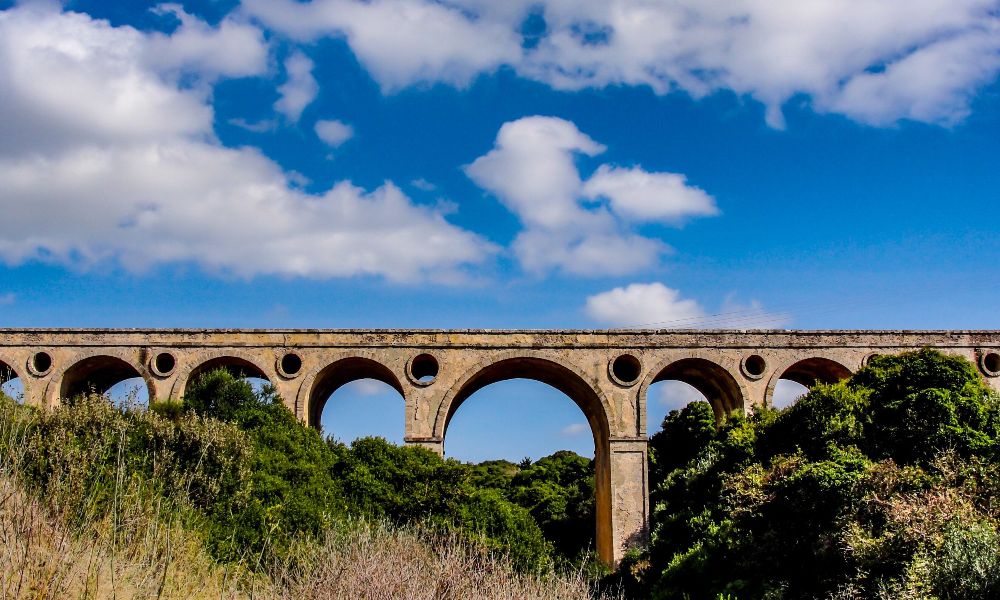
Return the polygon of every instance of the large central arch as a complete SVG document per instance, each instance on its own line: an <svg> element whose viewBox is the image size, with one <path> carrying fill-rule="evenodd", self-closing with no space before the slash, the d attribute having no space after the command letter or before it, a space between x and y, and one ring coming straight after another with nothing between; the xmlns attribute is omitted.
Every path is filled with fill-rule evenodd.
<svg viewBox="0 0 1000 600"><path fill-rule="evenodd" d="M594 438L595 450L595 477L596 549L600 557L607 561L613 560L614 550L611 497L610 432L608 402L586 379L582 373L572 367L543 356L515 355L497 358L491 362L481 363L472 369L448 391L441 404L434 423L434 435L444 446L449 424L460 406L474 393L491 384L514 379L528 379L546 384L562 392L577 404L588 420Z"/></svg>

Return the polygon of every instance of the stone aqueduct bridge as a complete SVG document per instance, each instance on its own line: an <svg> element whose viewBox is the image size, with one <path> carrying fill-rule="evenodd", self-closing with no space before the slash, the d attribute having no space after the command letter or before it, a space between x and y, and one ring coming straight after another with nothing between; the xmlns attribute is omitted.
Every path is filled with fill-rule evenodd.
<svg viewBox="0 0 1000 600"><path fill-rule="evenodd" d="M516 378L533 379L553 386L571 398L588 418L595 444L597 535L598 552L605 561L616 562L628 546L644 539L650 509L648 500L646 391L654 381L681 380L703 392L718 417L768 404L779 379L784 378L808 385L816 381L831 382L848 376L873 355L930 346L974 360L993 388L1000 389L1000 331L534 331L416 330L0 330L0 371L22 380L26 403L54 407L61 399L89 389L103 392L120 381L140 376L148 385L150 399L181 398L189 381L199 373L220 366L272 381L293 413L306 423L317 426L326 399L342 385L365 377L380 380L395 388L405 400L405 440L443 454L449 422L462 403L478 390L495 382Z"/></svg>

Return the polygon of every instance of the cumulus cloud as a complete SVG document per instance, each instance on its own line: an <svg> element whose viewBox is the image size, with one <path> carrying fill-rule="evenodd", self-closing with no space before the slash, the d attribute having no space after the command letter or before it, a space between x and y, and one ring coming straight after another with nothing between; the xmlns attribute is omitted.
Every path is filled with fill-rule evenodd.
<svg viewBox="0 0 1000 600"><path fill-rule="evenodd" d="M807 387L796 382L785 379L779 379L774 388L772 399L772 406L776 408L785 408L793 404L810 390Z"/></svg>
<svg viewBox="0 0 1000 600"><path fill-rule="evenodd" d="M191 263L209 270L246 277L262 274L311 277L333 277L369 274L401 281L460 278L468 266L487 260L493 248L477 236L449 224L437 210L414 204L391 183L369 192L342 181L320 195L303 193L278 165L253 148L226 148L219 144L212 131L213 113L199 78L248 70L234 66L238 59L197 58L191 43L180 60L152 59L151 45L173 44L170 40L43 4L28 4L0 12L0 161L1 200L4 217L0 222L0 259L9 264L38 260L83 268L110 261L134 271L165 263ZM175 35L224 36L224 24L215 30L184 15ZM220 53L217 43L201 44L207 53ZM240 45L248 38L235 35Z"/></svg>
<svg viewBox="0 0 1000 600"><path fill-rule="evenodd" d="M587 298L584 309L587 316L596 322L617 327L632 327L698 329L712 328L725 329L752 329L780 327L790 321L789 315L767 311L759 302L754 301L747 305L739 304L730 297L726 298L719 312L710 315L696 300L682 298L679 291L658 282L646 283L635 283L596 294Z"/></svg>
<svg viewBox="0 0 1000 600"><path fill-rule="evenodd" d="M592 199L602 197L609 199L614 212L626 218L639 221L674 221L693 216L710 216L718 214L714 199L701 189L687 185L685 176L672 173L648 173L639 168L615 168L602 164L588 180L582 191L584 196Z"/></svg>
<svg viewBox="0 0 1000 600"><path fill-rule="evenodd" d="M392 91L416 83L440 81L456 85L465 85L479 73L492 71L501 65L517 63L521 55L520 36L506 23L475 18L456 5L410 0L320 0L304 3L293 0L244 0L243 8L256 18L296 39L306 41L325 36L345 37L352 49L386 91Z"/></svg>
<svg viewBox="0 0 1000 600"><path fill-rule="evenodd" d="M303 52L295 51L285 61L284 65L287 79L285 83L277 88L280 96L274 105L275 110L284 115L289 121L297 122L303 111L317 96L319 89L318 84L312 74L314 64Z"/></svg>
<svg viewBox="0 0 1000 600"><path fill-rule="evenodd" d="M706 314L696 301L689 299L682 299L679 291L668 287L658 282L652 283L634 283L624 287L620 287L588 297L586 301L585 312L594 321L615 326L654 326L659 324L682 323L695 323Z"/></svg>
<svg viewBox="0 0 1000 600"><path fill-rule="evenodd" d="M351 126L338 120L318 120L315 125L315 130L317 135L323 142L332 147L338 147L353 137L354 131Z"/></svg>
<svg viewBox="0 0 1000 600"><path fill-rule="evenodd" d="M668 411L681 409L692 402L703 401L707 401L704 395L692 386L683 382L675 380L668 380L661 383L657 384L658 394L655 401L666 407ZM649 426L656 426L656 423L650 423Z"/></svg>
<svg viewBox="0 0 1000 600"><path fill-rule="evenodd" d="M466 83L477 74L508 65L523 76L566 90L615 85L647 86L662 95L679 89L697 98L724 89L763 102L769 124L783 126L783 103L800 94L810 98L817 111L841 113L862 122L885 126L904 118L947 125L963 118L977 89L997 77L1000 42L997 0L800 0L793 2L750 0L651 2L642 0L455 0L445 3L434 0L243 0L245 10L275 29L298 39L311 40L323 36L342 37L386 91L419 82ZM530 17L537 26L525 27Z"/></svg>
<svg viewBox="0 0 1000 600"><path fill-rule="evenodd" d="M590 432L590 428L588 424L584 423L574 423L564 427L560 430L560 434L567 437L576 437Z"/></svg>
<svg viewBox="0 0 1000 600"><path fill-rule="evenodd" d="M264 41L263 34L258 28L230 17L223 19L216 28L184 11L180 4L168 4L156 6L155 13L173 15L180 23L179 27L169 35L158 32L147 34L144 45L145 62L162 70L195 71L203 77L207 75L234 77L250 76L263 73L267 69L268 47Z"/></svg>
<svg viewBox="0 0 1000 600"><path fill-rule="evenodd" d="M667 173L647 173L639 167L623 170L603 164L589 180L583 182L576 163L578 155L597 156L606 148L583 133L571 122L554 117L532 116L505 123L499 130L493 149L466 167L465 172L476 184L493 194L522 221L525 227L513 242L513 250L526 271L540 273L555 269L582 275L612 275L629 273L654 266L667 247L662 242L639 235L630 229L633 223L657 221L676 223L686 218L716 213L714 200L699 189L686 186L684 176Z"/></svg>

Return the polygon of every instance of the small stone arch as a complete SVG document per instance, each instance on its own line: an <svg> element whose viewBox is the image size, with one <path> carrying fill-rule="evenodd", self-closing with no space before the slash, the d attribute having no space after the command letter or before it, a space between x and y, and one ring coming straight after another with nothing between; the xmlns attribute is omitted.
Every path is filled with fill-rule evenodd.
<svg viewBox="0 0 1000 600"><path fill-rule="evenodd" d="M52 405L57 405L63 400L92 391L99 394L105 394L116 384L131 378L141 377L147 386L149 402L154 402L156 398L156 385L143 364L135 361L132 354L118 351L96 350L96 351L79 355L66 362L67 366L52 376L46 395Z"/></svg>
<svg viewBox="0 0 1000 600"><path fill-rule="evenodd" d="M718 422L735 412L741 413L746 410L746 400L749 396L745 387L733 373L711 358L699 354L676 357L672 357L663 361L650 371L640 389L640 397L645 398L650 385L664 380L675 380L684 382L701 392L709 402ZM646 421L646 401L639 404L644 409L639 416L640 425ZM640 431L646 431L646 427L641 427Z"/></svg>
<svg viewBox="0 0 1000 600"><path fill-rule="evenodd" d="M182 399L191 381L203 373L219 368L225 368L242 377L258 377L274 384L276 379L262 363L255 356L241 351L226 350L222 351L197 355L197 362L186 360L182 370L178 368L178 373L170 396L175 399Z"/></svg>
<svg viewBox="0 0 1000 600"><path fill-rule="evenodd" d="M807 358L790 360L775 370L768 383L765 398L765 406L772 406L774 392L779 380L787 379L808 387L818 382L826 384L830 384L850 377L854 374L849 368L839 361L827 357L817 356Z"/></svg>
<svg viewBox="0 0 1000 600"><path fill-rule="evenodd" d="M443 446L450 421L459 408L472 394L491 384L512 379L530 379L549 385L565 394L579 406L589 422L595 441L595 474L596 552L606 563L612 563L615 557L613 525L610 429L614 413L608 400L598 386L586 377L583 371L573 364L542 353L513 351L490 357L471 368L447 391L438 409L434 425L434 434Z"/></svg>
<svg viewBox="0 0 1000 600"><path fill-rule="evenodd" d="M337 389L349 383L362 379L373 379L383 382L395 389L405 401L406 394L400 379L393 370L375 358L361 355L352 355L339 358L308 374L303 380L296 404L301 411L300 418L304 419L307 425L318 428L326 401Z"/></svg>
<svg viewBox="0 0 1000 600"><path fill-rule="evenodd" d="M15 367L17 361L11 361L4 358L0 357L0 386L14 379L19 379L23 382L25 381L18 368Z"/></svg>

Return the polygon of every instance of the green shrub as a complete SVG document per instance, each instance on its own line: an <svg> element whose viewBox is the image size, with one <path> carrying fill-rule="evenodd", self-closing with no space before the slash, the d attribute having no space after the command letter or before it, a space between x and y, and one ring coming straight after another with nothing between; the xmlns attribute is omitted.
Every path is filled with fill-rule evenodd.
<svg viewBox="0 0 1000 600"><path fill-rule="evenodd" d="M712 598L721 593L741 598L891 597L985 598L997 595L997 529L1000 522L1000 465L996 464L1000 430L1000 402L969 361L928 349L891 356L879 356L845 383L818 386L785 411L764 410L748 418L735 417L715 428L709 408L703 402L669 414L651 442L652 532L645 594L654 597Z"/></svg>

